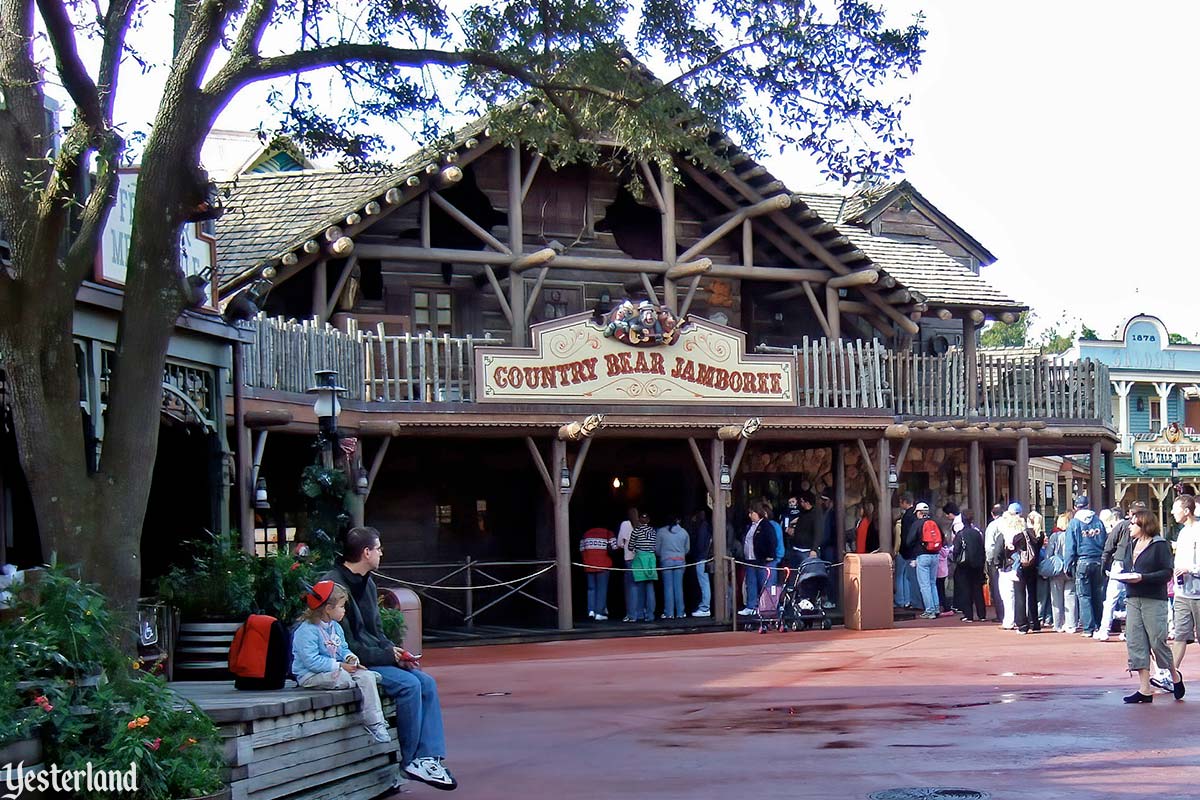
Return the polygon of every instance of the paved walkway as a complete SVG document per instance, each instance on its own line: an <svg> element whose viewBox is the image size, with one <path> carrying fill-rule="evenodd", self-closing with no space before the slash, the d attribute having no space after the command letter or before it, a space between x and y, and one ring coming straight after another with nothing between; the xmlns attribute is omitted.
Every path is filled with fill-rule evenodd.
<svg viewBox="0 0 1200 800"><path fill-rule="evenodd" d="M872 792L897 787L961 787L988 792L994 798L1190 798L1200 794L1200 651L1194 645L1183 673L1194 677L1193 695L1181 702L1160 693L1152 705L1124 706L1120 698L1136 686L1125 672L1125 644L1050 633L1021 636L992 624L962 624L954 617L871 632L732 633L430 650L424 661L441 686L452 769L462 785L455 797L614 800L621 798L865 798ZM406 797L437 795L433 789L412 783Z"/></svg>

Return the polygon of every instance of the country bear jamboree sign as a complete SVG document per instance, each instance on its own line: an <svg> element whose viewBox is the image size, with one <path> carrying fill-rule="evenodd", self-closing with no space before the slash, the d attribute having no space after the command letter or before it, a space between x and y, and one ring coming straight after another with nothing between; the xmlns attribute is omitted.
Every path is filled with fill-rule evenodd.
<svg viewBox="0 0 1200 800"><path fill-rule="evenodd" d="M589 312L534 325L531 348L476 347L477 398L482 402L525 403L619 403L677 405L702 404L795 406L796 402L795 360L790 356L746 354L744 333L697 318L679 320L657 311L655 320L643 309L645 323L628 316L623 320L616 310L613 317L596 321Z"/></svg>

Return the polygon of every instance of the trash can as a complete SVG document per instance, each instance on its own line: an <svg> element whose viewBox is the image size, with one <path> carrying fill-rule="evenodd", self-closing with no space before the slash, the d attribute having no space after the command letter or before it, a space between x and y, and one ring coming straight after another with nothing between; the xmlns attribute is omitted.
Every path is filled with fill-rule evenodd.
<svg viewBox="0 0 1200 800"><path fill-rule="evenodd" d="M855 630L889 629L893 624L893 566L891 556L882 553L862 554L851 554L845 556L843 572L845 628Z"/></svg>
<svg viewBox="0 0 1200 800"><path fill-rule="evenodd" d="M418 655L423 653L423 631L421 602L417 594L412 590L405 588L388 588L379 590L380 602L384 607L398 609L403 613L405 625L405 632L402 645L406 651Z"/></svg>

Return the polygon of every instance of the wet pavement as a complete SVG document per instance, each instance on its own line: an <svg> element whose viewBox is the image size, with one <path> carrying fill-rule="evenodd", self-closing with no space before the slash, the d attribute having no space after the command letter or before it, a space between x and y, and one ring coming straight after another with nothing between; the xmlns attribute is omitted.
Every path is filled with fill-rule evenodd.
<svg viewBox="0 0 1200 800"><path fill-rule="evenodd" d="M1191 798L1200 792L1200 651L1193 645L1183 675L1196 675L1195 695L1180 702L1158 693L1152 705L1125 706L1120 699L1137 685L1125 672L1125 644L1052 633L1021 636L992 624L964 624L949 618L900 623L892 630L867 632L723 633L429 650L425 667L439 680L450 752L447 763L461 783L457 798L689 798L866 798L873 792L900 787L959 787L988 793L992 798ZM428 787L412 783L404 798L437 794Z"/></svg>

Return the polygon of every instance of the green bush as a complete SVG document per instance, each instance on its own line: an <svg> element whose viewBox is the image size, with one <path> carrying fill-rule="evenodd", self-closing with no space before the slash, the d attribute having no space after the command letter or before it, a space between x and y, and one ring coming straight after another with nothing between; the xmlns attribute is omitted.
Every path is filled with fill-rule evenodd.
<svg viewBox="0 0 1200 800"><path fill-rule="evenodd" d="M406 630L406 626L403 614L399 609L395 609L384 607L380 608L381 621L384 634L394 643L398 645L402 644Z"/></svg>
<svg viewBox="0 0 1200 800"><path fill-rule="evenodd" d="M198 707L172 694L164 680L136 669L118 648L119 633L101 595L93 586L80 582L66 570L53 564L18 595L14 608L16 621L0 628L0 742L22 739L39 730L47 761L68 769L127 770L132 762L137 764L139 792L118 796L135 800L170 800L218 791L222 785L221 739L211 720Z"/></svg>
<svg viewBox="0 0 1200 800"><path fill-rule="evenodd" d="M191 543L194 551L192 561L185 566L174 566L159 581L158 594L166 603L179 609L183 617L191 619L240 619L251 613L255 606L255 557L241 550L239 536L235 532L228 535L210 534L209 540Z"/></svg>
<svg viewBox="0 0 1200 800"><path fill-rule="evenodd" d="M330 568L331 563L317 554L301 559L281 548L272 554L254 559L253 579L254 595L253 604L255 612L274 616L287 624L294 622L305 608L304 595L307 589Z"/></svg>

